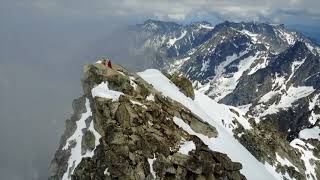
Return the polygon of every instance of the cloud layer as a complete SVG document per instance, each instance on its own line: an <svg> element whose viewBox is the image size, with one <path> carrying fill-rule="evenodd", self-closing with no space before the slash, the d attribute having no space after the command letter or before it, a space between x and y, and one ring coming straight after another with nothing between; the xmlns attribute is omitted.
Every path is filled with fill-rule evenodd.
<svg viewBox="0 0 320 180"><path fill-rule="evenodd" d="M43 11L55 13L59 12L66 15L72 15L81 16L86 15L110 17L144 17L157 18L163 20L168 20L183 21L206 17L214 19L222 20L226 19L234 21L266 21L280 23L292 23L297 20L302 21L299 23L314 23L320 21L320 14L318 9L320 6L320 1L316 0L230 0L226 1L218 0L213 1L205 0L178 0L174 1L170 0L153 1L149 0L119 0L115 1L107 0L94 0L90 1L80 0L68 0L70 1L58 0L54 1L50 0L33 0L28 5ZM21 3L21 5L26 5L26 3Z"/></svg>

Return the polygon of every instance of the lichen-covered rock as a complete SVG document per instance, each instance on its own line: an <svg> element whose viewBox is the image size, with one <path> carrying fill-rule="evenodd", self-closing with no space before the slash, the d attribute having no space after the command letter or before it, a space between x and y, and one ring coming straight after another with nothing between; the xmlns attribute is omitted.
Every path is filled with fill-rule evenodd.
<svg viewBox="0 0 320 180"><path fill-rule="evenodd" d="M94 134L90 131L86 131L82 137L82 147L81 149L83 150L82 154L84 154L87 150L91 151L94 150L95 146L95 138Z"/></svg>
<svg viewBox="0 0 320 180"><path fill-rule="evenodd" d="M180 91L186 95L186 96L192 98L190 99L194 99L195 96L193 87L191 81L189 79L182 75L175 74L173 75L169 78L179 89L180 87Z"/></svg>

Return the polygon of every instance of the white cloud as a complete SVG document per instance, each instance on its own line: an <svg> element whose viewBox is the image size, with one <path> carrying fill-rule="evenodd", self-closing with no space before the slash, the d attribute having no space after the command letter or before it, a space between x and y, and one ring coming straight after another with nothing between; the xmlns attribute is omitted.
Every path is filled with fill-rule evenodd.
<svg viewBox="0 0 320 180"><path fill-rule="evenodd" d="M260 20L277 21L286 21L291 18L299 17L318 19L320 15L318 12L320 5L320 0L258 0L230 0L226 1L218 0L213 1L205 0L174 0L176 1L166 0L157 1L149 0L119 0L115 1L107 0L93 0L89 1L83 0L54 0L30 0L35 8L43 9L47 12L59 12L66 15L71 14L80 16L87 15L119 16L126 17L153 17L165 20L173 20L182 21L200 14L209 14L224 19L236 21Z"/></svg>

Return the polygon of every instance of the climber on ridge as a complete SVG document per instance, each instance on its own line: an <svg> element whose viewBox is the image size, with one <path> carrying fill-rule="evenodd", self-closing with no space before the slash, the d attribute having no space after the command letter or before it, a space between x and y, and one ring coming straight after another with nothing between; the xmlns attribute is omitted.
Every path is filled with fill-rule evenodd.
<svg viewBox="0 0 320 180"><path fill-rule="evenodd" d="M112 64L110 59L109 58L108 63L106 59L103 59L101 62L101 64L107 67L112 68Z"/></svg>
<svg viewBox="0 0 320 180"><path fill-rule="evenodd" d="M112 69L112 66L111 59L109 59L108 62L107 66Z"/></svg>

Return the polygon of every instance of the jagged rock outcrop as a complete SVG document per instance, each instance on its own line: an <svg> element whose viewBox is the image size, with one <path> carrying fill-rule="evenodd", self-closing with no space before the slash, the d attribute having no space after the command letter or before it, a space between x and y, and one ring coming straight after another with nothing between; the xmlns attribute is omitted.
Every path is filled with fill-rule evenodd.
<svg viewBox="0 0 320 180"><path fill-rule="evenodd" d="M169 79L179 88L181 92L192 99L194 99L195 95L194 94L194 90L192 84L190 80L184 76L183 75L173 74Z"/></svg>
<svg viewBox="0 0 320 180"><path fill-rule="evenodd" d="M306 179L304 172L307 171L303 161L300 159L301 153L292 147L291 147L289 143L286 139L286 133L279 133L275 127L274 123L269 121L265 121L258 124L255 124L252 130L247 130L243 131L243 133L238 139L259 161L270 164L276 167L276 170L283 174L288 173L291 178L296 179ZM286 159L291 162L293 166L289 166L289 164L285 165L279 163L279 157Z"/></svg>
<svg viewBox="0 0 320 180"><path fill-rule="evenodd" d="M60 145L51 164L51 174L49 179L99 180L114 179L198 179L207 179L211 180L218 179L224 179L237 180L246 179L240 172L242 165L237 162L233 162L224 152L215 152L211 150L196 136L189 134L175 124L173 120L174 117L180 118L191 127L194 131L210 138L217 137L218 133L214 127L203 121L181 104L164 96L138 76L130 73L116 64L112 70L100 64L94 64L85 66L85 74L82 82L85 95L74 102L74 114L71 119L67 120L65 132L61 139ZM186 153L179 150L182 143L192 141L196 146Z"/></svg>

